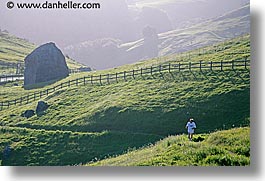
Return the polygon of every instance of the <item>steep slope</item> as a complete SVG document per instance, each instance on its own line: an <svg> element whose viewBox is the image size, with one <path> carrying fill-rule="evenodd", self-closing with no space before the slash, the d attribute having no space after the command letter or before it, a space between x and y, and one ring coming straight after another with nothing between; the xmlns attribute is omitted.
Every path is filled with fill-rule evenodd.
<svg viewBox="0 0 265 181"><path fill-rule="evenodd" d="M23 62L24 58L35 48L35 45L28 42L27 40L15 37L16 36L11 36L11 35L5 32L0 32L0 62L3 63L12 63Z"/></svg>
<svg viewBox="0 0 265 181"><path fill-rule="evenodd" d="M0 32L0 71L5 68L6 64L13 63L23 63L25 57L30 53L37 47L33 44L24 39L19 38L9 34L10 33L4 32ZM69 58L66 58L67 64L69 68L76 68L85 66Z"/></svg>
<svg viewBox="0 0 265 181"><path fill-rule="evenodd" d="M139 150L130 151L123 155L107 159L100 161L96 161L86 165L89 166L199 166L197 165L206 166L243 166L250 165L250 130L249 126L244 128L239 128L223 131L213 132L215 133L201 135L201 134L194 136L194 142L189 142L185 135L177 136L171 136L160 141L153 145L139 149ZM196 142L200 140L202 142Z"/></svg>
<svg viewBox="0 0 265 181"><path fill-rule="evenodd" d="M170 31L165 33L159 34L159 55L162 56L170 54L182 52L209 45L213 44L242 35L246 34L250 32L250 5L246 5L241 8L237 9L217 18L212 19L208 21L195 25L185 29ZM139 40L141 41L132 42L128 44L122 45L120 46L124 48L129 52L134 52L134 49L138 49L143 45L143 40Z"/></svg>
<svg viewBox="0 0 265 181"><path fill-rule="evenodd" d="M139 0L133 1L129 7L135 8L135 6L139 8L146 7L146 6L151 7L158 8L163 10L167 13L171 20L172 25L177 28L184 28L189 26L195 23L201 22L206 19L210 19L216 17L220 15L238 8L243 5L249 3L249 0L242 0L238 1L238 0L233 1L225 0L220 1L216 0L149 0ZM129 2L131 1L126 1Z"/></svg>
<svg viewBox="0 0 265 181"><path fill-rule="evenodd" d="M158 45L154 45L158 47L158 55L163 56L187 51L221 42L239 36L250 33L250 7L249 4L237 9L216 18L211 19L198 24L194 24L184 29L178 29L159 34L158 35ZM92 65L97 69L101 69L112 68L121 65L137 62L137 61L151 58L145 50L144 43L144 38L133 42L122 42L118 39L108 39L102 39L93 41L89 41L70 46L64 48L64 51L71 56L79 60L85 64ZM92 62L96 59L97 63Z"/></svg>
<svg viewBox="0 0 265 181"><path fill-rule="evenodd" d="M227 129L249 124L249 101L250 87L249 70L243 69L237 69L233 71L216 71L199 70L180 72L174 71L161 74L157 73L150 76L137 77L108 84L106 81L103 85L98 84L68 87L57 91L42 99L51 106L42 114L34 116L28 119L20 115L26 110L36 110L37 100L25 105L17 105L1 111L0 117L1 135L0 147L3 151L6 145L10 145L12 149L11 157L3 159L3 164L12 165L73 165L81 162L86 163L93 160L124 153L130 148L138 148L154 142L173 134L186 132L184 127L188 117L194 117L198 125L197 133L204 133L218 129ZM182 59L180 54L162 59L155 59L121 67L114 69L71 76L61 82L86 75L95 75L130 70L136 67L144 67L153 64L169 63L192 60L197 62L204 59L213 61L245 59L250 56L250 36L236 39L211 47L206 48L204 54L200 54L197 50L190 52L190 59L186 58ZM14 91L12 85L1 86L2 95L7 100L20 95L24 95L32 91L22 90L18 86ZM48 88L61 83L57 82L44 88ZM235 50L241 52L236 54Z"/></svg>

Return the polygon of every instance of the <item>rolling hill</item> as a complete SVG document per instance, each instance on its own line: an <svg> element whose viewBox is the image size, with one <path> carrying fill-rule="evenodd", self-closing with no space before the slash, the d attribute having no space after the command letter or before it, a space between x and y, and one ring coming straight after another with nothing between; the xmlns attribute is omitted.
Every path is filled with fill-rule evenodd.
<svg viewBox="0 0 265 181"><path fill-rule="evenodd" d="M172 54L184 52L209 45L211 45L242 35L250 33L250 8L249 4L222 15L199 23L193 24L186 28L178 29L158 34L157 49L158 47L158 56L164 56ZM105 69L127 64L134 63L138 61L153 58L145 50L144 43L144 39L140 39L132 42L123 42L118 39L110 38L105 38L92 41L87 41L65 47L64 50L67 54L85 64L92 65L97 69ZM95 64L94 60L98 60Z"/></svg>
<svg viewBox="0 0 265 181"><path fill-rule="evenodd" d="M11 35L7 32L4 32L0 31L0 68L4 67L6 65L4 64L13 63L22 63L24 62L24 58L36 48L38 47L24 39ZM69 68L76 68L85 66L69 58L66 58L67 64Z"/></svg>
<svg viewBox="0 0 265 181"><path fill-rule="evenodd" d="M185 71L143 76L138 76L133 79L121 80L117 82L100 84L74 86L61 89L43 98L50 106L43 114L27 118L20 116L23 112L30 109L35 110L38 100L25 105L17 105L1 111L0 118L0 151L4 149L8 144L11 148L11 153L8 158L1 158L3 165L77 165L125 153L131 148L140 148L154 143L171 135L186 133L184 128L187 118L194 117L198 126L197 133L207 133L222 129L228 129L249 125L250 109L250 83L249 70L242 69L214 71L203 70ZM95 75L118 72L154 65L183 62L198 62L202 60L213 61L250 59L250 35L241 37L204 48L204 53L200 50L195 50L182 54L178 54L166 57L144 61L107 70L72 75L65 79L34 90L25 90L21 87L10 84L0 85L1 100L10 100L37 90L46 89L75 78L87 75ZM248 158L242 157L238 154L240 164L249 164ZM249 137L248 131L242 131L244 138L242 142ZM210 135L205 144L215 143ZM220 153L225 154L232 150L223 148ZM217 158L208 158L210 164L214 164ZM170 150L175 151L175 146L171 146ZM197 162L197 164L204 164L209 162ZM219 143L214 150L219 150ZM144 163L152 165L150 161ZM249 149L247 146L241 149Z"/></svg>
<svg viewBox="0 0 265 181"><path fill-rule="evenodd" d="M159 34L159 45L158 43L159 51L159 55L163 56L171 54L183 52L210 45L220 42L242 35L246 34L250 32L250 5L245 5L245 6L227 13L219 17L215 18L209 20L189 27L184 29L179 29ZM129 43L121 45L128 53L137 51L143 44L143 39L138 41Z"/></svg>
<svg viewBox="0 0 265 181"><path fill-rule="evenodd" d="M249 139L250 130L249 126L244 128L238 128L224 131L220 131L209 134L196 135L193 142L188 141L187 137L183 135L175 136L171 136L160 141L153 145L150 145L137 150L130 149L127 153L119 156L106 159L100 161L96 160L86 165L89 166L162 166L235 166L243 166L250 165L250 137Z"/></svg>

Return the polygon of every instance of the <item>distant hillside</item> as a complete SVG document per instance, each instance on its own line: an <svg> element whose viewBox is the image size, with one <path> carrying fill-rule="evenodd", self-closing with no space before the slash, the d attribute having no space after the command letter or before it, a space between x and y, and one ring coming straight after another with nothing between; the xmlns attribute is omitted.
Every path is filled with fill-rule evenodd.
<svg viewBox="0 0 265 181"><path fill-rule="evenodd" d="M238 128L224 131L220 131L209 134L197 135L194 136L194 142L190 142L185 135L175 136L171 136L160 141L155 144L137 150L129 149L128 153L119 156L101 160L102 161L94 161L86 166L245 166L250 165L250 130L249 126L244 128Z"/></svg>
<svg viewBox="0 0 265 181"><path fill-rule="evenodd" d="M80 84L63 88L43 97L27 104L21 104L13 105L1 111L0 118L0 153L8 145L12 148L12 152L9 159L2 159L2 165L77 165L126 153L130 149L135 149L152 144L171 135L186 133L185 126L188 117L194 117L198 126L196 133L207 133L222 129L230 129L236 127L248 126L250 122L250 71L244 68L233 70L202 70L172 71L161 74L157 72L152 75L130 77L125 80L122 76L117 82L113 79L111 83L104 81L102 85L94 83ZM250 58L250 35L238 38L205 48L205 52L201 54L196 50L189 52L190 57L184 57L180 54L157 59L153 59L102 71L97 71L72 75L62 80L34 90L25 90L20 86L16 86L12 83L5 84L0 86L1 99L5 101L13 100L22 96L26 96L35 91L46 90L65 82L86 76L103 74L128 71L137 68L141 68L170 63L207 61L235 61ZM243 142L244 146L229 148L226 152L226 145L220 148L219 143L215 143L220 139L207 139L206 146L206 157L211 156L204 163L198 160L197 164L209 163L213 164L219 160L232 160L234 165L241 164L249 164L248 159L239 155L248 153L248 146L245 138L249 136L248 132L244 132L245 137L239 137L235 144ZM36 106L39 100L44 100L51 106L41 115L34 115L28 119L22 116L26 110L36 110ZM169 164L171 159L157 156L159 162ZM169 141L170 150L178 146ZM225 154L218 157L210 154L218 152ZM143 160L145 165L156 165L151 162ZM204 150L198 149L203 152L197 154L205 157ZM191 143L190 145L195 147L200 145ZM210 143L217 146L209 147ZM197 161L191 160L193 165Z"/></svg>
<svg viewBox="0 0 265 181"><path fill-rule="evenodd" d="M12 63L23 62L24 58L37 46L33 44L28 42L27 40L23 39L13 36L6 32L0 32L0 62L8 62Z"/></svg>
<svg viewBox="0 0 265 181"><path fill-rule="evenodd" d="M213 44L242 35L250 33L250 5L246 5L240 8L213 19L194 25L184 29L178 29L159 34L157 44L155 45L151 43L144 45L145 43L144 39L136 40L138 41L124 43L117 39L110 38L84 42L74 45L69 46L64 48L64 52L65 52L76 59L85 64L91 65L97 69L104 69L135 62L146 59L153 58L149 53L146 47L157 47L157 53L159 56L163 56L171 54L178 53Z"/></svg>
<svg viewBox="0 0 265 181"><path fill-rule="evenodd" d="M159 34L159 55L162 56L170 54L182 52L209 45L213 44L242 35L246 34L250 32L250 7L251 6L247 5L235 10L225 14L224 15L199 24L197 24L185 29L176 30L163 33ZM143 45L143 39L138 41L129 43L120 46L125 49L129 53L135 54L139 53L138 49ZM138 58L143 58L143 55L138 55Z"/></svg>
<svg viewBox="0 0 265 181"><path fill-rule="evenodd" d="M149 7L158 8L166 12L167 12L173 26L177 29L190 27L190 26L221 15L227 12L231 11L240 7L250 2L249 0L221 0L223 1L217 0L127 0L128 3L130 3L129 8L135 8Z"/></svg>
<svg viewBox="0 0 265 181"><path fill-rule="evenodd" d="M0 67L1 65L1 64L10 63L20 63L24 62L24 58L36 48L37 46L24 39L11 35L7 32L4 32L0 31ZM68 58L66 58L67 64L69 68L76 68L84 66L83 64L77 62L72 59Z"/></svg>

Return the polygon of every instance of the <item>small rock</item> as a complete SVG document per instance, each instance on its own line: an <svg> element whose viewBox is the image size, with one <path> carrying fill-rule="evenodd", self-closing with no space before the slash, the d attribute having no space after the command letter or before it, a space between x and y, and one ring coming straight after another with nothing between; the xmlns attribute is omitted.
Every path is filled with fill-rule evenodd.
<svg viewBox="0 0 265 181"><path fill-rule="evenodd" d="M26 110L22 115L22 117L30 118L31 117L35 115L35 111L33 110Z"/></svg>
<svg viewBox="0 0 265 181"><path fill-rule="evenodd" d="M37 106L36 111L37 115L41 114L42 113L46 110L47 110L49 106L46 102L42 101L39 101Z"/></svg>

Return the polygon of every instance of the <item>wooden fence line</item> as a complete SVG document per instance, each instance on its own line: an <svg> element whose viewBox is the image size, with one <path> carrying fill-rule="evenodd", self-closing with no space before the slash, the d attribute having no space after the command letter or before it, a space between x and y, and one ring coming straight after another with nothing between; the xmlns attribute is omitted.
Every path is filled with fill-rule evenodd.
<svg viewBox="0 0 265 181"><path fill-rule="evenodd" d="M204 47L201 47L194 50L192 50L185 52L179 52L178 54L180 58L180 59L187 58L189 59L193 57L191 56L206 55L204 54L214 53L223 49L218 48L218 45L214 45L217 47L212 48L208 48L208 46ZM3 69L10 69L12 70L12 74L23 74L25 66L24 62L21 61L17 63L5 62L2 60L0 60L0 70ZM238 52L223 52L227 55L244 54L248 54L251 52L240 51L236 51ZM84 67L80 69L76 68L77 69L69 69L69 73L74 73L83 72ZM218 44L223 43L221 42ZM226 40L228 41L230 40ZM225 42L222 42L225 43L226 41ZM193 52L190 52L191 51Z"/></svg>
<svg viewBox="0 0 265 181"><path fill-rule="evenodd" d="M182 62L176 63L170 63L154 66L127 71L112 73L110 74L90 75L75 79L66 81L47 89L32 93L10 101L4 101L0 102L0 110L3 110L4 108L8 108L13 105L18 105L27 104L33 101L39 100L44 96L46 96L64 88L74 86L90 84L93 85L97 84L102 85L105 83L110 84L112 80L113 82L126 81L130 78L134 79L138 76L143 77L144 75L148 75L152 76L158 73L162 74L163 73L171 73L174 71L182 72L180 71L190 71L197 70L202 71L206 70L215 71L220 70L218 71L231 70L248 70L248 67L250 67L250 60L245 59L245 60L230 61L210 62L204 62L202 61L198 62L180 63Z"/></svg>

